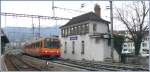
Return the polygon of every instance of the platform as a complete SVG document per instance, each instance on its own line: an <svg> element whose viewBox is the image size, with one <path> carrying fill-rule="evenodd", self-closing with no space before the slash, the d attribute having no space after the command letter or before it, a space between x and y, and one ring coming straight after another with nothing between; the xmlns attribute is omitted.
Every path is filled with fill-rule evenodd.
<svg viewBox="0 0 150 72"><path fill-rule="evenodd" d="M2 71L8 71L4 61L4 55L2 55L1 58L1 67Z"/></svg>

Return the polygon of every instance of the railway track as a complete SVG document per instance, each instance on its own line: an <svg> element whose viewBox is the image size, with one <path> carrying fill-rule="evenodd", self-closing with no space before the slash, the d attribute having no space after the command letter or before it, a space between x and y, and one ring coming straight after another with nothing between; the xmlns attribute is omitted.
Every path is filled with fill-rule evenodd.
<svg viewBox="0 0 150 72"><path fill-rule="evenodd" d="M32 65L28 64L18 57L14 55L6 55L6 56L5 60L9 60L13 67L14 67L15 71L41 71L41 69L37 68Z"/></svg>
<svg viewBox="0 0 150 72"><path fill-rule="evenodd" d="M137 67L121 66L122 65L105 64L101 63L96 63L88 61L80 61L66 60L62 59L59 61L63 61L60 63L66 63L64 62L68 63L73 64L80 66L86 67L90 67L91 69L94 68L94 70L102 70L115 71L126 71L124 70L129 71L149 71L149 69Z"/></svg>
<svg viewBox="0 0 150 72"><path fill-rule="evenodd" d="M148 71L150 70L146 68L134 67L128 66L116 65L112 63L112 64L101 63L99 62L83 61L71 60L64 59L60 59L58 60L50 60L49 62L55 63L68 66L76 68L83 69L91 71Z"/></svg>
<svg viewBox="0 0 150 72"><path fill-rule="evenodd" d="M49 63L49 65L46 65L46 61L38 58L35 58L27 56L19 56L9 55L9 57L11 61L11 62L18 71L39 71L43 70L50 71L69 71L67 70L72 71L87 71L85 70L90 71L148 71L150 70L138 67L125 66L112 64L101 63L88 61L84 61L70 60L63 59L55 60L47 60ZM41 68L40 65L45 66L47 67Z"/></svg>
<svg viewBox="0 0 150 72"><path fill-rule="evenodd" d="M61 61L52 61L52 63L55 63L67 66L78 68L83 69L90 71L98 71L98 69L96 69L88 67L81 66L69 63L68 63Z"/></svg>
<svg viewBox="0 0 150 72"><path fill-rule="evenodd" d="M58 68L58 70L60 69L59 67L64 68L64 69L62 69L62 71L67 69L71 71L73 70L73 71L86 71L87 69L88 71L98 71L98 69L90 68L90 67L84 67L84 66L75 65L76 64L67 63L59 60L47 60L48 63L49 63L49 65L53 65L53 66L50 66L54 68L57 67ZM38 62L44 62L44 64L47 64L45 63L46 60L40 59L40 58L35 58ZM30 60L35 59L32 57L24 55L25 57L29 58ZM54 69L51 69L47 67L50 67L48 65L45 68L49 69L49 70L54 70ZM37 59L39 59L37 60ZM39 60L39 61L38 60Z"/></svg>
<svg viewBox="0 0 150 72"><path fill-rule="evenodd" d="M120 71L122 69L109 68L111 67L103 66L98 66L89 64L85 64L81 63L80 64L73 62L59 61L53 61L53 63L56 63L69 66L83 69L91 71Z"/></svg>
<svg viewBox="0 0 150 72"><path fill-rule="evenodd" d="M46 60L48 61L45 60L33 57L24 55L23 58L24 59L28 62L31 62L37 65L39 65L40 68L41 66L40 65L44 66L43 67L42 66L43 70L50 71L87 71L85 69L81 68L79 68L67 65L58 63L55 62L57 61ZM47 65L47 63L48 63L48 64Z"/></svg>

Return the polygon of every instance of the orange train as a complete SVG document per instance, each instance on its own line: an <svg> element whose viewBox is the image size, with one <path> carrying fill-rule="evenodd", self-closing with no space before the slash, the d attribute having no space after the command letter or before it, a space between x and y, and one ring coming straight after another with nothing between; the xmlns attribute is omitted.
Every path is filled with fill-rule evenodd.
<svg viewBox="0 0 150 72"><path fill-rule="evenodd" d="M38 57L47 58L59 58L60 56L60 40L57 38L44 38L40 39L28 44L25 44L24 49L23 48L24 53L29 55Z"/></svg>

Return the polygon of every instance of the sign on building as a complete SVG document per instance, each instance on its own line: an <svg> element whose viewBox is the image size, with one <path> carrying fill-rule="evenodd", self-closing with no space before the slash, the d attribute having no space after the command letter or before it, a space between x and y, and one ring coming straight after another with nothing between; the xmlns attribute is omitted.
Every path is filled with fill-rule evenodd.
<svg viewBox="0 0 150 72"><path fill-rule="evenodd" d="M77 40L77 36L72 36L74 37L70 37L70 40Z"/></svg>

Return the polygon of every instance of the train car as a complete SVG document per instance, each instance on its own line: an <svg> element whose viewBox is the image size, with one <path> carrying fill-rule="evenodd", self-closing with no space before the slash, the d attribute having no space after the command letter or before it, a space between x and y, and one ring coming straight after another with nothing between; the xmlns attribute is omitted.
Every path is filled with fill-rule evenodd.
<svg viewBox="0 0 150 72"><path fill-rule="evenodd" d="M25 54L27 54L33 56L45 58L59 58L60 56L60 40L57 38L44 38L37 40L33 42L29 43L25 45L23 50Z"/></svg>

